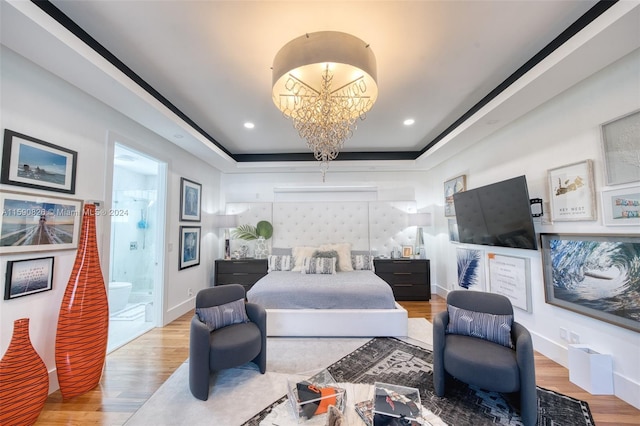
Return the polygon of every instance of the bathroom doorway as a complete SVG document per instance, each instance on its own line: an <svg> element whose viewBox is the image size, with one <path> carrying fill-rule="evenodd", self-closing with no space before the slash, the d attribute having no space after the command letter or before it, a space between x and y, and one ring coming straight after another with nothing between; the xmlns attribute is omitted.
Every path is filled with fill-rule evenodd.
<svg viewBox="0 0 640 426"><path fill-rule="evenodd" d="M160 324L162 300L164 227L166 164L147 155L120 144L116 143L114 147L113 176L111 210L109 279L108 290L110 316L108 345L107 352L111 352Z"/></svg>

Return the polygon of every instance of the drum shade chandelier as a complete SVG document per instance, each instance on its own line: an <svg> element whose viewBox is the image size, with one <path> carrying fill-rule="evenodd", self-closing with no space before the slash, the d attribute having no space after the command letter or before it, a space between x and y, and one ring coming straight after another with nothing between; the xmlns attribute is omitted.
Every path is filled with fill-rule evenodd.
<svg viewBox="0 0 640 426"><path fill-rule="evenodd" d="M378 94L376 64L375 56L367 44L358 38L346 33L330 31L323 31L303 35L287 43L275 56L272 69L272 94L274 103L284 115L292 120L294 127L313 152L316 160L321 161L321 170L324 181L329 162L337 157L346 140L352 136L358 119L364 120L368 111L372 108Z"/></svg>

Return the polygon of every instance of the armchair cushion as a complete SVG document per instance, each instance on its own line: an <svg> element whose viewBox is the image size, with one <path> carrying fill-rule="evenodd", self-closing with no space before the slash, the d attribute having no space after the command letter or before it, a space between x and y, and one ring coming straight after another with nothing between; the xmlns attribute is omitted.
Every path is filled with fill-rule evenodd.
<svg viewBox="0 0 640 426"><path fill-rule="evenodd" d="M455 334L480 338L492 342L497 343L508 348L514 348L511 337L511 329L513 322L513 315L496 315L483 312L477 312L464 309L448 304L447 309L449 316L449 322L446 331L447 334Z"/></svg>
<svg viewBox="0 0 640 426"><path fill-rule="evenodd" d="M220 305L207 307L200 307L196 308L196 313L201 322L205 323L209 329L211 331L234 324L245 323L249 321L246 312L244 299L238 299L238 300Z"/></svg>

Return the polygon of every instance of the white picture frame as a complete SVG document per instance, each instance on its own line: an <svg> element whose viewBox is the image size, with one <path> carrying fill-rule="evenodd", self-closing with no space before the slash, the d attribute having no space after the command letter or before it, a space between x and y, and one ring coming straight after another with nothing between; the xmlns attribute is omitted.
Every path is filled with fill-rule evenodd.
<svg viewBox="0 0 640 426"><path fill-rule="evenodd" d="M490 293L500 294L508 298L511 302L513 307L520 309L527 312L532 312L531 293L530 259L493 253L488 253L489 289Z"/></svg>
<svg viewBox="0 0 640 426"><path fill-rule="evenodd" d="M607 226L640 226L640 185L620 189L603 191L601 192L603 215L603 223Z"/></svg>
<svg viewBox="0 0 640 426"><path fill-rule="evenodd" d="M597 216L595 190L593 174L593 164L592 160L586 160L548 170L549 197L551 210L551 220L555 222L564 221L581 221L596 220Z"/></svg>

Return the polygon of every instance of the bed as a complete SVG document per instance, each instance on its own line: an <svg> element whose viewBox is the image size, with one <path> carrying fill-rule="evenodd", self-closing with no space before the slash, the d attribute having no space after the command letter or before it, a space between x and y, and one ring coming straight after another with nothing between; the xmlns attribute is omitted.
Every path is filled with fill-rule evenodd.
<svg viewBox="0 0 640 426"><path fill-rule="evenodd" d="M258 281L247 293L247 301L264 306L267 312L267 335L275 336L407 336L408 312L395 302L390 286L371 270L356 270L347 272L338 272L334 274L306 274L296 271L272 271Z"/></svg>

